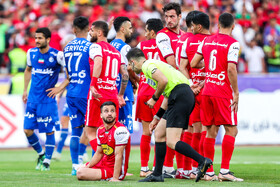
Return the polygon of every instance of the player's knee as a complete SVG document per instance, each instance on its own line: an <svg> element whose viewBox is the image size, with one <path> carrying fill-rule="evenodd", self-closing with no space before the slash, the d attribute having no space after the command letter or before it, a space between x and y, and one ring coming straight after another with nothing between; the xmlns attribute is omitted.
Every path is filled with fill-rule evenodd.
<svg viewBox="0 0 280 187"><path fill-rule="evenodd" d="M28 129L24 129L24 132L27 137L31 136L33 134L33 130Z"/></svg>
<svg viewBox="0 0 280 187"><path fill-rule="evenodd" d="M155 140L156 142L160 142L165 141L166 135L165 137L165 133L160 130L157 130L156 128L155 133Z"/></svg>
<svg viewBox="0 0 280 187"><path fill-rule="evenodd" d="M166 141L168 147L174 150L175 148L175 146L177 142L176 142L173 140L167 139L167 143Z"/></svg>
<svg viewBox="0 0 280 187"><path fill-rule="evenodd" d="M80 168L79 170L78 168L76 175L77 173L77 179L80 180L84 180L85 178L85 176L82 168Z"/></svg>

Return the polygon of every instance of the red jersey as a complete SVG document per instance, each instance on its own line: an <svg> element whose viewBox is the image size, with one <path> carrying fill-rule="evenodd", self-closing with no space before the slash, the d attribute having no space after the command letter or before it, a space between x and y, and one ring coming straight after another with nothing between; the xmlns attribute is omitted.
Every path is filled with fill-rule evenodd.
<svg viewBox="0 0 280 187"><path fill-rule="evenodd" d="M122 178L122 175L127 172L129 158L130 150L130 134L126 127L122 124L119 122L117 122L108 130L105 129L104 124L99 127L97 131L97 144L102 147L104 155L101 161L103 166L107 168L114 168L115 160L115 147L118 146L126 145L123 155L122 168L120 178Z"/></svg>
<svg viewBox="0 0 280 187"><path fill-rule="evenodd" d="M153 59L160 60L159 55L158 49L156 44L156 40L155 39L151 39L146 41L140 42L137 46L138 48L142 50L144 54L146 59ZM150 86L146 83L146 78L142 71L140 74L140 78L138 92L138 96L141 95L143 95L150 96L154 94L155 90Z"/></svg>
<svg viewBox="0 0 280 187"><path fill-rule="evenodd" d="M185 58L185 59L187 58L185 54L185 56L181 55L183 47L185 47L187 41L187 37L188 38L192 36L194 35L190 32L187 32L185 33L180 37L178 43L177 41L176 54L175 52L176 56L175 54L176 60L176 65L178 69L180 65L180 60L181 58ZM189 70L190 70L190 66L188 63L187 68Z"/></svg>
<svg viewBox="0 0 280 187"><path fill-rule="evenodd" d="M188 65L191 62L194 56L197 51L198 47L205 38L211 35L201 34L196 34L188 38L187 42L186 40L186 45L184 49L183 48L184 54L182 53L183 56L188 58L189 62ZM194 84L195 84L199 83L205 79L205 68L197 69L199 68L190 68L189 73L192 80ZM186 55L186 56L184 55L185 53Z"/></svg>
<svg viewBox="0 0 280 187"><path fill-rule="evenodd" d="M205 84L202 95L212 96L233 99L233 92L228 76L227 71L228 67L228 63L233 63L238 64L238 57L240 46L239 42L233 38L227 35L221 34L217 34L212 36L206 37L204 41L200 45L198 48L197 53L203 55L205 64L205 69L206 73Z"/></svg>
<svg viewBox="0 0 280 187"><path fill-rule="evenodd" d="M156 43L159 50L158 50L159 52L160 60L167 63L167 61L165 60L168 56L175 55L177 44L178 41L181 35L184 32L180 30L178 34L172 31L165 27L157 33L156 39Z"/></svg>
<svg viewBox="0 0 280 187"><path fill-rule="evenodd" d="M94 54L90 54L92 59L93 59L98 56L102 57L102 70L100 75L98 79L97 80L97 90L102 96L102 98L107 99L117 99L117 95L118 93L116 85L116 80L119 73L120 68L121 64L125 64L118 50L116 50L113 46L106 42L102 42L104 41L94 44L93 43ZM92 60L88 60L90 61L91 73L91 78L92 76L93 69L94 65L94 61Z"/></svg>

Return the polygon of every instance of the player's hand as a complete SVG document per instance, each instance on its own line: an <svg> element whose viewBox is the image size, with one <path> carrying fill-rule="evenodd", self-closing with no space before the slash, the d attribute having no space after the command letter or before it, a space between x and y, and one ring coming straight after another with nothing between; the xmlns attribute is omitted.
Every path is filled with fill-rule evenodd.
<svg viewBox="0 0 280 187"><path fill-rule="evenodd" d="M25 105L27 103L27 99L28 95L27 96L27 91L24 91L23 96L22 94L22 99Z"/></svg>
<svg viewBox="0 0 280 187"><path fill-rule="evenodd" d="M46 95L51 98L55 98L55 97L60 91L61 90L57 87L52 87L54 88L50 88L46 90L46 92L50 92Z"/></svg>
<svg viewBox="0 0 280 187"><path fill-rule="evenodd" d="M119 106L120 108L126 105L126 103L123 96L119 95L117 95L118 100L119 104Z"/></svg>
<svg viewBox="0 0 280 187"><path fill-rule="evenodd" d="M152 132L156 127L159 121L158 119L154 118L153 119L149 125L149 129L151 134L152 134Z"/></svg>
<svg viewBox="0 0 280 187"><path fill-rule="evenodd" d="M102 95L98 93L98 92L94 86L90 86L90 89L93 96L96 100L101 101L98 99L102 97Z"/></svg>
<svg viewBox="0 0 280 187"><path fill-rule="evenodd" d="M230 109L236 113L238 112L238 108L239 96L239 92L238 94L234 94L233 101L231 105L228 107L232 107L232 109Z"/></svg>
<svg viewBox="0 0 280 187"><path fill-rule="evenodd" d="M157 102L153 99L151 97L147 102L147 106L148 104L149 108L153 108L156 103Z"/></svg>
<svg viewBox="0 0 280 187"><path fill-rule="evenodd" d="M194 84L190 87L195 95L199 94L200 90L200 88L198 84Z"/></svg>
<svg viewBox="0 0 280 187"><path fill-rule="evenodd" d="M110 182L122 182L118 179L113 178L108 181Z"/></svg>

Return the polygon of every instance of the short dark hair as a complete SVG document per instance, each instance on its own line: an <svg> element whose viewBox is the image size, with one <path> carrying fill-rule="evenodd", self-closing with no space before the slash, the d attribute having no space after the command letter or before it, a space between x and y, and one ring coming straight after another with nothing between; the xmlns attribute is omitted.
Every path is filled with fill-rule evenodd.
<svg viewBox="0 0 280 187"><path fill-rule="evenodd" d="M96 21L92 23L92 27L93 26L98 29L102 30L104 36L107 37L109 31L108 24L106 22L102 21Z"/></svg>
<svg viewBox="0 0 280 187"><path fill-rule="evenodd" d="M153 30L157 35L157 32L161 30L162 28L163 30L163 24L161 20L162 19L158 19L152 18L150 20L149 18L146 22L147 28L149 31Z"/></svg>
<svg viewBox="0 0 280 187"><path fill-rule="evenodd" d="M76 17L73 22L73 26L79 28L81 30L89 29L88 28L89 22L87 18L82 16L78 16L80 17Z"/></svg>
<svg viewBox="0 0 280 187"><path fill-rule="evenodd" d="M162 8L163 12L164 12L174 9L176 12L177 16L181 14L181 6L177 3L172 2L167 4Z"/></svg>
<svg viewBox="0 0 280 187"><path fill-rule="evenodd" d="M195 10L190 12L189 12L186 17L186 24L189 29L192 25L192 22L193 18L196 14L200 13L200 11Z"/></svg>
<svg viewBox="0 0 280 187"><path fill-rule="evenodd" d="M202 12L199 13L194 15L193 19L192 20L193 23L197 25L199 24L202 25L203 28L205 29L209 29L210 25L210 23L209 16L206 14Z"/></svg>
<svg viewBox="0 0 280 187"><path fill-rule="evenodd" d="M34 32L37 33L42 33L46 39L49 38L51 38L51 31L46 27L41 27L43 28L39 28Z"/></svg>
<svg viewBox="0 0 280 187"><path fill-rule="evenodd" d="M110 101L107 101L103 103L100 108L101 111L101 113L104 106L108 106L113 105L115 108L116 110L116 104L114 102Z"/></svg>
<svg viewBox="0 0 280 187"><path fill-rule="evenodd" d="M138 48L133 48L129 50L126 56L128 61L130 61L132 59L137 59L142 57L145 58L145 56L142 50Z"/></svg>
<svg viewBox="0 0 280 187"><path fill-rule="evenodd" d="M123 23L127 21L131 22L129 18L127 17L117 17L114 21L113 25L114 23L114 27L117 33L119 31Z"/></svg>
<svg viewBox="0 0 280 187"><path fill-rule="evenodd" d="M234 23L234 18L232 14L228 13L224 13L220 15L219 18L219 23L222 28L227 28L231 27Z"/></svg>

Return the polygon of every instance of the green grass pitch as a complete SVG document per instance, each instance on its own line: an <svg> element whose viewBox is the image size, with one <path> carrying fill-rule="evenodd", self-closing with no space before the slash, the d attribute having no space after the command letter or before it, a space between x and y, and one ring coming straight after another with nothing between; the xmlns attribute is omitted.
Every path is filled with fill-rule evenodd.
<svg viewBox="0 0 280 187"><path fill-rule="evenodd" d="M235 172L236 176L244 179L244 182L239 183L223 182L211 182L201 181L196 184L193 180L171 179L166 179L164 183L138 183L140 167L140 154L139 147L133 147L130 156L129 173L133 173L133 176L127 176L123 182L115 183L104 181L78 181L75 177L70 175L71 171L70 150L66 148L63 152L61 161L52 161L51 166L51 171L47 171L43 172L35 170L37 156L32 149L0 150L0 186L45 186L49 187L56 186L133 186L169 186L246 186L280 186L280 150L279 146L254 146L250 147L238 146L235 149L231 163L231 171ZM217 145L214 164L214 169L217 175L220 169L221 153L221 147ZM151 153L150 160L153 160L153 156ZM152 168L152 162L149 167Z"/></svg>

